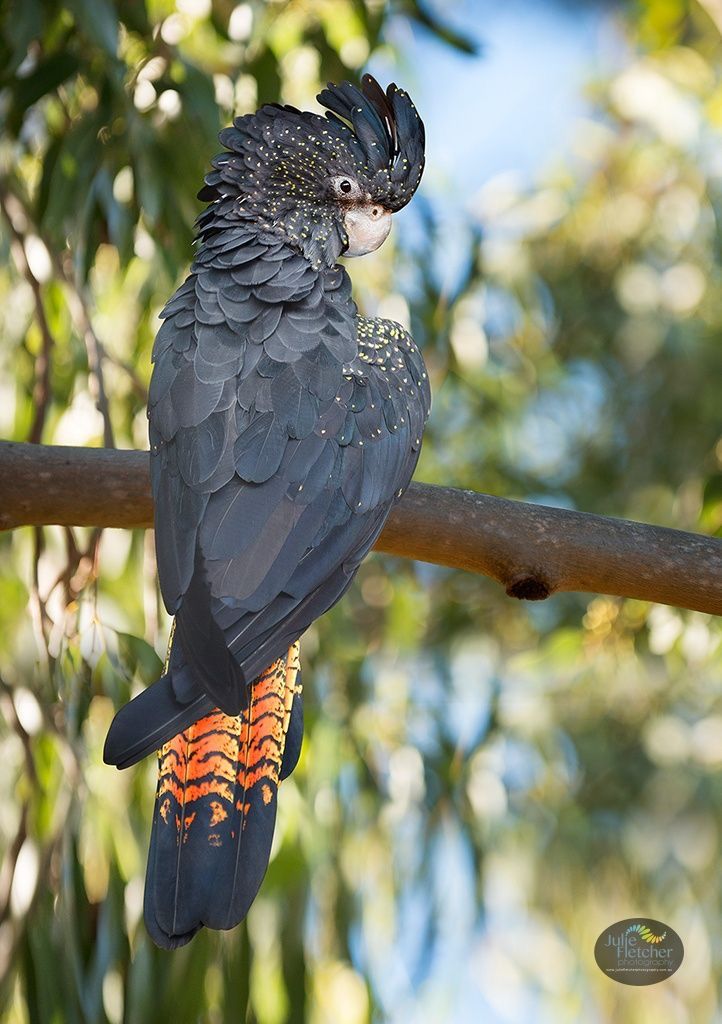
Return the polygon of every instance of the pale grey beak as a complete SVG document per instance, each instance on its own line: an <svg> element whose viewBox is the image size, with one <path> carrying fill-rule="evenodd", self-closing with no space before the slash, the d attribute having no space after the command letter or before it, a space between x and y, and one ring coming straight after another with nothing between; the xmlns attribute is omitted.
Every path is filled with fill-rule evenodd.
<svg viewBox="0 0 722 1024"><path fill-rule="evenodd" d="M349 240L349 244L343 255L349 257L360 256L376 250L385 240L390 232L391 224L391 213L378 204L371 203L366 205L356 207L348 211L344 218L344 226Z"/></svg>

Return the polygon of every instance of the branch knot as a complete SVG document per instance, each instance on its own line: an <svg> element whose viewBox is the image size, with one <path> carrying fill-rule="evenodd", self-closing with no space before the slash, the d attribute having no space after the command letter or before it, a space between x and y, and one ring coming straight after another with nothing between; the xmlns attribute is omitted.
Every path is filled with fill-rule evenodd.
<svg viewBox="0 0 722 1024"><path fill-rule="evenodd" d="M537 570L515 576L509 583L506 588L507 595L521 600L537 601L546 599L552 594L552 588Z"/></svg>

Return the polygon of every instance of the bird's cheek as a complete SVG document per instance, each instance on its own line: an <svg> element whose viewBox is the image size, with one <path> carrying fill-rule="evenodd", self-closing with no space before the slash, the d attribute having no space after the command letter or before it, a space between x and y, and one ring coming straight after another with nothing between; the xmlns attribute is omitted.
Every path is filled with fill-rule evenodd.
<svg viewBox="0 0 722 1024"><path fill-rule="evenodd" d="M348 211L344 218L344 227L348 237L349 243L343 255L350 257L364 255L377 249L387 238L391 228L391 212L374 205L367 207L358 208Z"/></svg>

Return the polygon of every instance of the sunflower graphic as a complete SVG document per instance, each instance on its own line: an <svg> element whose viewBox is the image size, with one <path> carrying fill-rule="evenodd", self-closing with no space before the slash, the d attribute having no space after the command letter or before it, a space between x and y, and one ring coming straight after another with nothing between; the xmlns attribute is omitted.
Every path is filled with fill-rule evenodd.
<svg viewBox="0 0 722 1024"><path fill-rule="evenodd" d="M667 933L666 931L659 935L655 934L649 927L640 923L636 923L629 926L626 931L627 934L634 932L638 934L645 942L652 944L657 944L662 942L665 938Z"/></svg>

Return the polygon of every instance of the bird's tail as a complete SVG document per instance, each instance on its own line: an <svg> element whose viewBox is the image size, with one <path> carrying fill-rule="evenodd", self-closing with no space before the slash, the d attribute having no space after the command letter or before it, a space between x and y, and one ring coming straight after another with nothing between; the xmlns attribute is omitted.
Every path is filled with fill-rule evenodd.
<svg viewBox="0 0 722 1024"><path fill-rule="evenodd" d="M303 729L298 641L249 687L248 707L238 716L229 716L216 709L166 743L159 752L159 772L146 879L144 915L149 933L158 946L170 949L186 944L203 925L217 929L230 929L244 918L260 887L268 863L275 822L278 783L294 770L300 751Z"/></svg>

